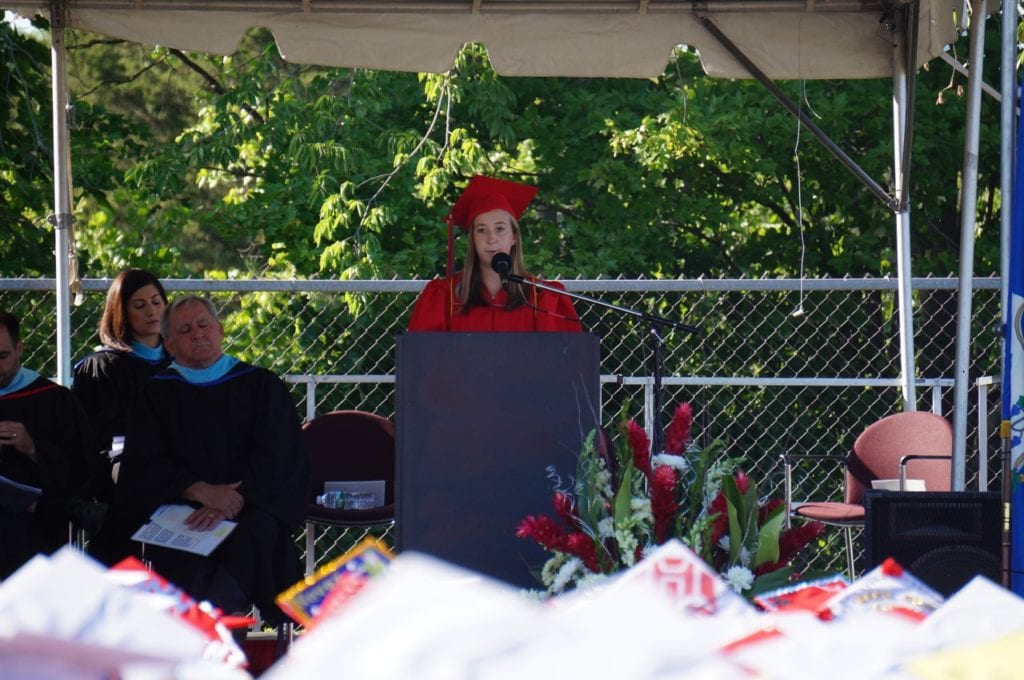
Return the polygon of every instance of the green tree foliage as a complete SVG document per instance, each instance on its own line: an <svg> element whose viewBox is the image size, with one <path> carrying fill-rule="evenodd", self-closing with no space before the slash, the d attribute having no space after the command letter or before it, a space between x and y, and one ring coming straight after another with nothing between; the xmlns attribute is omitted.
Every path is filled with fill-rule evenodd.
<svg viewBox="0 0 1024 680"><path fill-rule="evenodd" d="M444 271L447 209L472 173L487 173L538 184L542 191L525 220L524 248L530 268L543 275L652 277L873 276L895 274L894 216L756 81L707 79L694 53L678 49L664 73L653 79L507 78L496 76L481 45L463 49L450 73L431 75L293 65L281 60L270 34L256 29L235 55L224 57L133 45L73 32L69 38L69 74L76 114L72 136L78 245L85 276L109 276L127 265L145 266L163 276L377 278L431 277ZM0 96L2 218L19 228L0 234L0 259L11 271L49 272L51 231L45 220L50 200L48 53L43 44L0 25L7 78ZM958 258L964 114L961 77L937 60L918 76L911 189L915 275L955 273ZM872 177L888 185L893 164L890 82L883 80L782 82L782 89ZM312 342L336 352L336 361L373 366L378 358L344 356L345 334L360 331L367 300L354 295L319 303L315 322L297 324L294 307L255 296L232 308L242 337L267 323L294 345L279 360L294 361ZM986 98L982 110L976 272L990 275L998 269L998 106ZM868 296L836 316L850 338L865 336L865 356L890 355L868 345L894 333L893 310ZM756 362L764 373L791 372L801 357L782 353ZM940 320L955 312L949 296L930 296L925 317ZM710 325L737 327L745 321L739 312L705 317ZM944 375L948 358L926 358ZM863 364L851 371L885 370Z"/></svg>
<svg viewBox="0 0 1024 680"><path fill-rule="evenodd" d="M0 226L0 268L9 275L37 276L53 271L52 242L52 229L47 226L47 206L52 200L52 182L47 72L39 67L48 60L48 50L42 43L19 36L8 24L0 22Z"/></svg>
<svg viewBox="0 0 1024 680"><path fill-rule="evenodd" d="M50 55L44 33L24 32L5 22L0 22L0 109L0 222L6 226L0 234L0 263L5 273L33 276L53 275L53 167L50 68ZM149 129L107 109L102 102L76 101L69 132L72 146L73 186L72 204L77 245L83 249L83 262L112 258L123 263L132 249L124 247L123 221L111 221L112 206L124 192L125 173L151 140ZM100 235L90 225L95 223L106 228ZM45 28L45 22L37 21L37 32Z"/></svg>
<svg viewBox="0 0 1024 680"><path fill-rule="evenodd" d="M227 58L146 47L72 33L69 70L77 122L72 138L80 244L86 272L99 275L136 262L169 274L202 276L214 271L353 278L431 276L443 270L446 209L471 173L490 173L537 183L543 191L525 223L529 264L546 275L623 276L778 276L809 275L883 275L895 272L893 214L848 172L757 82L708 79L693 52L679 50L662 76L648 80L497 77L480 45L466 47L449 74L423 75L291 65L281 61L269 33L254 30L236 55ZM962 162L963 101L949 67L937 63L919 75L912 178L915 273L949 273L955 270L959 223L958 188ZM884 80L786 82L780 85L867 173L886 185L892 167L890 84ZM15 167L10 195L47 196L47 56L44 46L6 28L3 34L14 76L5 89L5 162ZM997 270L997 107L989 101L984 108L980 176L978 272ZM17 237L38 239L45 201L7 200L12 218L37 225Z"/></svg>

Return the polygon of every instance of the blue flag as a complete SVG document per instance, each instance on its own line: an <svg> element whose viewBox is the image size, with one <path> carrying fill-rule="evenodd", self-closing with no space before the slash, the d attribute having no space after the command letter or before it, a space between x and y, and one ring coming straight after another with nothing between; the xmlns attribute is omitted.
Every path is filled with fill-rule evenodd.
<svg viewBox="0 0 1024 680"><path fill-rule="evenodd" d="M1017 140L1012 203L1009 266L1007 286L1008 291L1002 383L1002 420L1010 426L1011 502L1011 590L1024 597L1024 485L1021 481L1024 477L1024 155L1020 146L1024 138L1024 116L1020 116Z"/></svg>

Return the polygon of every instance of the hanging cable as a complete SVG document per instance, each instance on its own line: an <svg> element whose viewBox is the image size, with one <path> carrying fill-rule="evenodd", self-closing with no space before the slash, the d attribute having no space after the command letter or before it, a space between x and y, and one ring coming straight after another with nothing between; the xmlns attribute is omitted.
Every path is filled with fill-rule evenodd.
<svg viewBox="0 0 1024 680"><path fill-rule="evenodd" d="M796 169L797 209L797 221L799 230L801 247L799 273L799 301L797 307L790 316L799 317L804 314L803 302L804 298L804 286L806 249L802 207L802 177L799 152L801 124L798 118L796 124L796 134L794 150L794 157ZM806 96L806 81L801 80L801 95L799 99L801 108Z"/></svg>

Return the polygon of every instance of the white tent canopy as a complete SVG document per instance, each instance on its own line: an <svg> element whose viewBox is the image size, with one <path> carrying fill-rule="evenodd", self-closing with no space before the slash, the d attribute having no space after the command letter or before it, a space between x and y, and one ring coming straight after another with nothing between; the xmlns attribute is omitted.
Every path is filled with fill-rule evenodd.
<svg viewBox="0 0 1024 680"><path fill-rule="evenodd" d="M749 77L748 73L704 29L696 17L708 17L772 79L797 79L893 77L893 43L888 29L906 3L864 0L713 0L697 3L679 0L603 0L584 2L565 0L223 0L214 3L191 0L71 0L66 3L68 26L137 42L226 55L234 53L247 29L262 27L272 31L282 56L291 62L418 72L444 72L450 68L463 44L475 42L486 44L494 69L503 76L652 77L662 73L675 46L684 44L698 51L706 73L715 77ZM955 38L954 11L959 6L951 0L920 0L917 64L938 56ZM24 13L49 12L49 4L22 0L0 0L0 5Z"/></svg>
<svg viewBox="0 0 1024 680"><path fill-rule="evenodd" d="M676 45L697 50L706 73L716 77L757 77L787 106L773 79L891 78L894 152L891 194L865 175L837 148L831 150L895 213L899 297L901 380L905 409L916 409L912 307L908 175L914 75L920 65L937 56L956 39L955 15L966 13L966 3L949 0L601 0L223 0L49 0L0 0L0 5L26 16L38 12L51 16L53 52L55 218L57 249L58 380L70 380L68 236L72 222L70 160L66 124L67 92L62 31L66 26L142 43L225 55L234 53L246 32L256 26L271 30L283 57L291 62L418 72L448 71L464 43L484 43L497 73L509 76L652 77L662 73ZM973 272L973 211L965 210L962 224L960 309L957 338L954 486L962 489L966 442L967 380L971 279ZM970 73L962 204L973 205L976 194L978 111L983 43L980 39L988 9L985 0L974 0L970 64L980 66ZM1007 126L1012 131L1012 80L1003 79L1004 155ZM1013 70L1012 30L1004 26L1003 68ZM1004 231L1009 220L1008 180L1004 176ZM1016 25L1015 4L1003 21ZM803 115L800 120L815 133L815 124ZM818 139L830 142L819 129Z"/></svg>

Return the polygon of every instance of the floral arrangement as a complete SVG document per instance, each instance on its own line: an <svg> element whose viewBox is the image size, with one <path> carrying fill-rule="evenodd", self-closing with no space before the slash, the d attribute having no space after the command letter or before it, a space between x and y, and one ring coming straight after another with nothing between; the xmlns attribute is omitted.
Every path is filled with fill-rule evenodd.
<svg viewBox="0 0 1024 680"><path fill-rule="evenodd" d="M521 521L516 533L519 538L532 539L552 553L539 574L549 596L585 586L634 565L647 551L674 537L685 543L718 571L734 590L748 597L781 586L797 577L790 561L823 533L823 526L815 521L784 529L784 502L780 499L761 501L758 496L756 483L739 468L743 460L722 455L723 445L718 440L699 451L691 442L692 409L688 402L678 405L666 433L665 452L654 453L645 431L632 420L624 420L619 429L629 445L617 453L604 433L592 432L584 444L571 488L564 488L556 472L549 472L556 486L553 496L554 516L532 514Z"/></svg>

